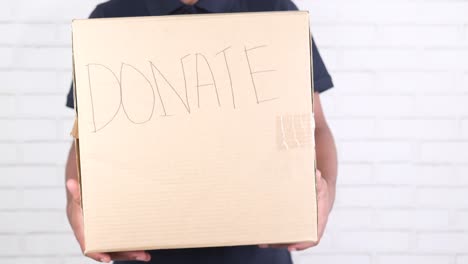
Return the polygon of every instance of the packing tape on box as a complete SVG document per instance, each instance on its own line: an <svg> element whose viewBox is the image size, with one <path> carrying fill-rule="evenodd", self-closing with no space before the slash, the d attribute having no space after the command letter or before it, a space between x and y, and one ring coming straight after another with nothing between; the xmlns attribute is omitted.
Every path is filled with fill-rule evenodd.
<svg viewBox="0 0 468 264"><path fill-rule="evenodd" d="M287 150L292 149L298 148L313 147L315 146L315 140L314 135L315 125L314 116L312 112L307 114L287 115L277 116L277 144L279 149Z"/></svg>

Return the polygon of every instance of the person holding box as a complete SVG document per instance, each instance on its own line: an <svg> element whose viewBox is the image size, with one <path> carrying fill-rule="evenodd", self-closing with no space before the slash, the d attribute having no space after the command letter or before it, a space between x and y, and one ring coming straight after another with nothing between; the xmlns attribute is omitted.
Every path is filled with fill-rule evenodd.
<svg viewBox="0 0 468 264"><path fill-rule="evenodd" d="M247 264L268 264L272 263L283 264L293 263L289 251L303 250L314 246L318 243L297 243L299 244L240 246L178 249L164 250L90 253L87 256L97 261L106 262L114 261L121 264L131 264L145 262L165 264L215 263L232 264L238 263ZM97 6L89 18L150 16L188 14L247 12L278 11L297 10L296 5L289 0L271 0L259 1L237 0L117 0L111 0ZM320 93L333 87L332 80L314 42L312 42L313 62L314 73L313 78L315 90L313 95L314 105L316 153L317 161L317 174L318 219L319 239L323 234L329 214L334 204L337 169L336 149L332 134L327 124L320 101ZM81 202L77 171L75 145L72 144L66 167L67 215L71 226L82 249L84 241ZM66 106L74 108L73 92L71 88L68 96Z"/></svg>

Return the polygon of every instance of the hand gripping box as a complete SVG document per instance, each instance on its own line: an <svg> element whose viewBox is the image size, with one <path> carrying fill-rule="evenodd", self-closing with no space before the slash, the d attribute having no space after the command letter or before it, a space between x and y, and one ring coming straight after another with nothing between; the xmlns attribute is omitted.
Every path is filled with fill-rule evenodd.
<svg viewBox="0 0 468 264"><path fill-rule="evenodd" d="M283 12L219 14L73 20L73 62L76 120L74 129L81 185L86 253L131 250L219 246L317 241L317 207L315 181L314 123L312 102L311 45L308 12Z"/></svg>

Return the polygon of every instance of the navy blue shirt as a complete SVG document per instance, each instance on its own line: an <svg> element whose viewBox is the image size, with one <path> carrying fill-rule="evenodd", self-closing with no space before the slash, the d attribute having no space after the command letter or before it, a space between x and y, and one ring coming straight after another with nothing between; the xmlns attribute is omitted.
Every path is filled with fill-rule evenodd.
<svg viewBox="0 0 468 264"><path fill-rule="evenodd" d="M200 0L194 5L185 5L179 0L113 0L99 4L91 14L89 18L118 17L151 16L164 15L190 14L209 13L255 12L270 11L298 10L297 6L290 0ZM332 80L326 68L314 41L312 46L313 60L313 73L314 87L316 92L322 92L333 87ZM71 108L74 108L73 91L71 87L67 97L66 105Z"/></svg>
<svg viewBox="0 0 468 264"><path fill-rule="evenodd" d="M188 14L211 13L252 12L270 11L297 10L296 5L289 0L200 0L193 6L185 5L179 0L111 0L97 6L89 18L116 17L149 16L165 15ZM255 245L250 246L240 246L159 250L151 250L152 259L151 263L164 264L292 264L290 253L286 249L260 248ZM313 43L313 62L314 72L313 76L315 89L316 92L322 92L334 86L332 80L322 60L315 43ZM71 88L67 98L67 106L73 108L74 101L72 88ZM114 262L117 264L135 264L143 262Z"/></svg>

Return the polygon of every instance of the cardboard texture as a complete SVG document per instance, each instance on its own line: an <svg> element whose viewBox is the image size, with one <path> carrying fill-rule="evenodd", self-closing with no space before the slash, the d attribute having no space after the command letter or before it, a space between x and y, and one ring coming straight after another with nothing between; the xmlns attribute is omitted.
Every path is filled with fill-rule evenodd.
<svg viewBox="0 0 468 264"><path fill-rule="evenodd" d="M249 13L73 20L73 57L77 120L73 134L79 136L78 157L81 184L85 239L85 252L107 252L127 250L198 247L317 241L317 208L315 179L314 123L312 109L311 58L308 12L272 12L268 13Z"/></svg>

